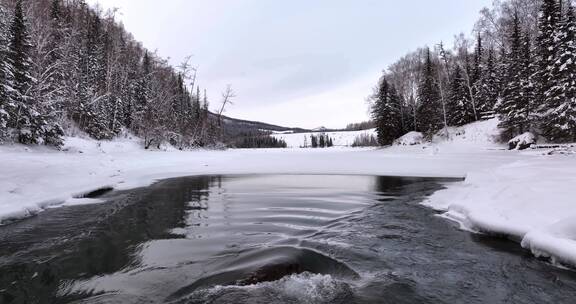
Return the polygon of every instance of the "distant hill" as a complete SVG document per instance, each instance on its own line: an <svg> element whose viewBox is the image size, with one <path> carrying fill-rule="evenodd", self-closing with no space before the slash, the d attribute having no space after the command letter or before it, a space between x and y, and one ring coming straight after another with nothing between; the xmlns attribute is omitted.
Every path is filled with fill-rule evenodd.
<svg viewBox="0 0 576 304"><path fill-rule="evenodd" d="M302 128L280 126L262 122L238 119L226 116L223 115L223 119L225 128L226 135L230 137L234 137L240 135L262 133L267 131L274 132L299 133L310 132L310 130ZM210 113L213 119L217 119L217 115L213 113Z"/></svg>
<svg viewBox="0 0 576 304"><path fill-rule="evenodd" d="M225 126L226 135L230 137L234 137L242 135L262 133L268 131L276 133L283 133L287 134L292 133L322 133L327 132L350 131L360 131L372 129L374 125L370 122L367 122L349 125L343 129L332 129L324 127L321 127L313 129L309 129L294 127L286 127L258 121L243 120L222 115ZM217 120L217 114L210 113L213 119Z"/></svg>

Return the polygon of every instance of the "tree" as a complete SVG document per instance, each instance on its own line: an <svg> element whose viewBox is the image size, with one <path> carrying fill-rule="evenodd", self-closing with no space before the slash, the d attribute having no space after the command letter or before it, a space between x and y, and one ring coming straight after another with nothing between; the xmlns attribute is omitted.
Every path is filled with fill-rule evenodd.
<svg viewBox="0 0 576 304"><path fill-rule="evenodd" d="M15 104L15 111L10 126L16 130L18 142L25 144L36 144L42 142L45 138L47 143L57 145L61 144L60 138L62 132L58 125L51 125L41 113L42 110L37 100L30 96L30 91L35 81L31 74L32 61L29 54L32 47L27 29L27 22L24 16L22 8L22 1L20 0L16 4L13 19L10 28L10 37L9 52L7 58L11 66L11 73L13 89L12 93Z"/></svg>
<svg viewBox="0 0 576 304"><path fill-rule="evenodd" d="M523 61L522 46L523 42L518 15L515 15L511 28L509 39L510 50L506 55L506 68L505 83L501 101L497 106L497 112L501 120L500 127L504 129L507 137L511 137L525 131L527 118L525 108L525 100L522 95L522 83L525 73L521 64Z"/></svg>
<svg viewBox="0 0 576 304"><path fill-rule="evenodd" d="M544 135L549 139L553 141L576 141L576 32L576 18L573 7L569 0L565 16L561 21L559 25L557 40L557 52L558 56L552 67L552 71L555 79L554 84L547 92L548 101L542 105L541 112L541 128Z"/></svg>
<svg viewBox="0 0 576 304"><path fill-rule="evenodd" d="M318 140L317 136L313 135L309 136L311 137L311 147L313 148L317 148L318 146Z"/></svg>
<svg viewBox="0 0 576 304"><path fill-rule="evenodd" d="M428 49L425 56L426 56L420 84L418 88L418 98L419 104L417 108L417 129L422 132L426 133L431 136L442 128L443 124L442 113L442 106L440 100L440 94L438 90L434 63L433 63L429 49Z"/></svg>
<svg viewBox="0 0 576 304"><path fill-rule="evenodd" d="M375 122L378 140L381 145L389 145L397 138L402 135L403 131L402 126L402 111L400 103L400 100L394 87L389 84L385 76L383 76L377 89L376 94L372 97L373 101L373 105L371 111L371 115L374 122Z"/></svg>
<svg viewBox="0 0 576 304"><path fill-rule="evenodd" d="M542 115L548 110L549 104L555 97L549 95L552 87L555 81L555 77L553 68L557 58L557 46L556 39L558 39L558 28L561 17L561 10L558 0L543 0L540 12L540 16L538 22L538 33L536 39L535 69L533 77L536 87L536 103L539 111Z"/></svg>
<svg viewBox="0 0 576 304"><path fill-rule="evenodd" d="M470 103L466 81L464 78L461 67L457 65L453 73L451 78L450 91L447 105L448 123L451 126L460 126L470 122Z"/></svg>
<svg viewBox="0 0 576 304"><path fill-rule="evenodd" d="M500 94L499 85L498 72L496 68L496 60L493 47L488 49L488 54L485 65L483 67L483 71L477 85L476 98L479 114L485 113L493 111Z"/></svg>
<svg viewBox="0 0 576 304"><path fill-rule="evenodd" d="M15 104L11 92L12 90L10 65L8 61L8 48L6 47L9 43L9 30L8 25L5 21L8 17L4 9L0 5L0 143L1 143L8 139L9 135L7 131L11 117L10 113L14 114Z"/></svg>
<svg viewBox="0 0 576 304"><path fill-rule="evenodd" d="M220 109L218 112L218 127L220 131L220 140L223 141L224 139L224 129L222 116L226 106L229 104L233 104L232 100L236 97L231 85L227 85L226 89L224 93L222 93L222 101Z"/></svg>
<svg viewBox="0 0 576 304"><path fill-rule="evenodd" d="M520 72L520 78L519 82L520 86L520 96L518 108L519 115L520 131L522 133L526 131L533 131L535 119L533 111L534 105L534 101L536 97L535 90L535 85L533 79L533 75L535 67L533 61L531 41L528 33L525 33L522 45L519 64Z"/></svg>
<svg viewBox="0 0 576 304"><path fill-rule="evenodd" d="M483 41L481 36L478 32L477 41L474 54L474 60L472 72L471 82L474 89L474 95L478 89L478 83L483 75L484 69L483 62L484 50Z"/></svg>

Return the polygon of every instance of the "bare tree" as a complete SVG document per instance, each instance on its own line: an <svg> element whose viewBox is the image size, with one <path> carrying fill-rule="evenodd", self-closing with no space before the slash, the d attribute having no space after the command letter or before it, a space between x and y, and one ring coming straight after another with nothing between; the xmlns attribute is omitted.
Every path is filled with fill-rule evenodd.
<svg viewBox="0 0 576 304"><path fill-rule="evenodd" d="M233 104L232 100L236 97L237 97L230 84L226 86L226 90L222 94L222 103L220 109L218 113L218 124L220 132L220 140L222 141L224 136L224 132L222 115L225 110L225 109L228 104L232 105Z"/></svg>

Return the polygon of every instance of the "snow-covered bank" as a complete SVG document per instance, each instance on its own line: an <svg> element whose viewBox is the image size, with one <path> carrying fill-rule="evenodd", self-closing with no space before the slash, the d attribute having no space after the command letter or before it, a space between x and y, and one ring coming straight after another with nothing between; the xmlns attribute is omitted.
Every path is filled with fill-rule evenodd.
<svg viewBox="0 0 576 304"><path fill-rule="evenodd" d="M452 183L446 189L434 193L424 204L442 212L443 217L458 222L462 228L471 231L505 236L518 241L524 247L537 256L548 257L555 263L576 265L576 154L570 150L565 153L548 153L553 150L528 151L524 152L512 151L496 151L504 147L495 143L495 139L499 132L497 119L475 123L462 127L449 129L449 140L435 139L436 143L431 145L431 149L450 152L456 154L461 153L469 155L470 159L478 162L479 166L467 172L465 181L460 183ZM509 162L491 166L485 159L501 153L510 155ZM479 151L481 155L468 154L473 149ZM391 149L406 149L401 147L392 147Z"/></svg>
<svg viewBox="0 0 576 304"><path fill-rule="evenodd" d="M464 229L508 236L521 242L522 246L530 250L537 256L551 257L554 262L576 265L576 157L571 154L546 156L528 157L512 163L470 172L463 183L451 186L432 195L426 204L438 210L445 212L444 216L460 223Z"/></svg>

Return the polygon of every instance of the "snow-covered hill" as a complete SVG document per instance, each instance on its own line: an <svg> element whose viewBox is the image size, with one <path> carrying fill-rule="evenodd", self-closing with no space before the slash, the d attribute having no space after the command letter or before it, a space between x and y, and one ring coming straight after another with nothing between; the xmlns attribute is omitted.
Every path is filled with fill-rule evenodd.
<svg viewBox="0 0 576 304"><path fill-rule="evenodd" d="M324 132L293 133L289 134L283 133L274 133L272 136L278 139L284 140L289 148L297 148L306 146L310 146L310 141L311 135L325 134L332 138L335 146L351 146L356 138L364 134L372 135L376 135L375 129L368 129L370 130L356 131L346 131Z"/></svg>

